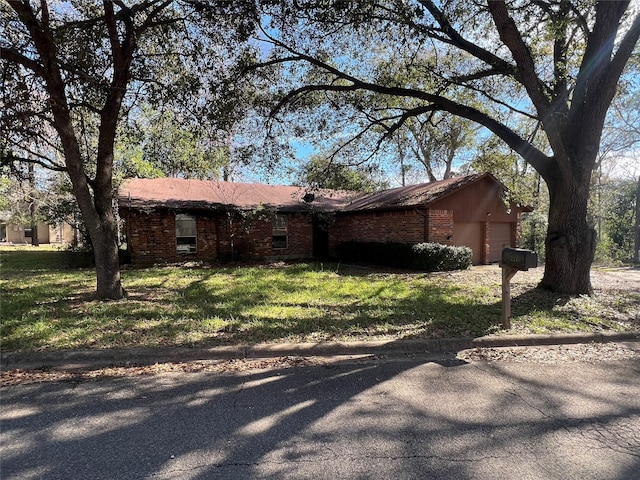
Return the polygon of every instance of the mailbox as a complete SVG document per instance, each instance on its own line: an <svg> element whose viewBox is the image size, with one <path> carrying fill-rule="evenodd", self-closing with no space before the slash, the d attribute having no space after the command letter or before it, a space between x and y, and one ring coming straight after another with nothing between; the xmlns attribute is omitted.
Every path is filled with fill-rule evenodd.
<svg viewBox="0 0 640 480"><path fill-rule="evenodd" d="M536 268L538 265L538 258L536 253L530 250L513 248L505 248L502 252L501 265L508 266L520 270L527 270L530 268Z"/></svg>

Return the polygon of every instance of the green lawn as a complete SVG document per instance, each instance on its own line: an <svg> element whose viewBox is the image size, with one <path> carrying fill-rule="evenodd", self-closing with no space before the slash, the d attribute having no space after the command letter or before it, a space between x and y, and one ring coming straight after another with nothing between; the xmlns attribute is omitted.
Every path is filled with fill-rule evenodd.
<svg viewBox="0 0 640 480"><path fill-rule="evenodd" d="M2 248L0 252L1 334L2 350L100 348L134 346L208 346L239 343L479 336L498 332L501 312L499 268L467 272L428 274L399 272L332 264L306 263L219 267L173 266L123 270L123 281L129 295L126 300L103 302L91 300L96 278L93 270L64 268L67 253L33 248L12 249ZM639 326L637 307L640 297L612 299L607 303L619 305L612 314L600 315L602 304L584 309L581 302L577 307L570 299L557 299L542 292L530 292L535 282L523 276L523 284L514 285L514 303L513 332L530 332L612 330L633 330Z"/></svg>

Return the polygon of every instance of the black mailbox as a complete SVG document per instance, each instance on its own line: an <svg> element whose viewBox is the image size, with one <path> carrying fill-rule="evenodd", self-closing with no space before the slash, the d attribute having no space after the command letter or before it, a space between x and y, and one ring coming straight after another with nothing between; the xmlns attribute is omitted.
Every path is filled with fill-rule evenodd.
<svg viewBox="0 0 640 480"><path fill-rule="evenodd" d="M510 266L519 270L527 270L530 268L536 268L538 265L538 259L537 254L533 251L524 249L512 248L505 248L502 252L502 258L501 263L506 266Z"/></svg>

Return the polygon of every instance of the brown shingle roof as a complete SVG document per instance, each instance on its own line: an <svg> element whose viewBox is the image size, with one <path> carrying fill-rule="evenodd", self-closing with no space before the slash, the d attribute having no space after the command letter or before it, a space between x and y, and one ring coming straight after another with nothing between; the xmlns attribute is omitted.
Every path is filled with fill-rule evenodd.
<svg viewBox="0 0 640 480"><path fill-rule="evenodd" d="M466 176L428 183L396 188L360 197L345 205L344 211L360 211L383 210L398 208L407 208L426 205L451 193L462 186L470 184L484 177L489 177L498 182L491 174L474 174Z"/></svg>
<svg viewBox="0 0 640 480"><path fill-rule="evenodd" d="M283 186L171 178L160 178L156 179L127 179L119 189L118 201L120 206L141 209L162 207L176 209L188 209L235 208L243 210L251 210L263 206L284 211L307 211L312 208L322 210L335 210L354 196L353 192L330 190L318 190L310 192L301 187ZM307 193L313 193L313 201L306 203L303 199Z"/></svg>
<svg viewBox="0 0 640 480"><path fill-rule="evenodd" d="M452 193L456 190L484 178L488 178L505 188L493 175L485 173L470 175L429 183L391 189L376 193L370 194L333 190L308 190L302 187L180 179L174 178L144 179L127 179L120 188L118 198L120 206L138 209L149 209L161 207L175 209L230 209L251 210L261 206L276 209L280 211L308 211L312 209L324 211L341 211L348 212L401 209L427 205ZM313 194L313 200L309 202L302 200L308 193Z"/></svg>

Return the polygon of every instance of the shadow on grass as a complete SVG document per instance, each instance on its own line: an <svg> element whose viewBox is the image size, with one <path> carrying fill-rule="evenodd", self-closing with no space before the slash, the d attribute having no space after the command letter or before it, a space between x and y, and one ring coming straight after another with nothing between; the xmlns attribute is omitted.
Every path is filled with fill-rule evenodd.
<svg viewBox="0 0 640 480"><path fill-rule="evenodd" d="M86 274L74 278L35 275L31 280L31 288L22 288L9 282L2 284L7 300L3 302L2 350L173 345L206 346L236 343L339 340L363 338L430 338L483 335L495 330L500 313L499 303L481 304L467 294L461 286L439 285L437 280L396 278L397 273L378 270L358 269L338 274L333 270L321 270L302 263L274 268L250 266L241 268L163 269L128 270L130 298L121 301L107 302L88 301L80 291L89 279Z"/></svg>
<svg viewBox="0 0 640 480"><path fill-rule="evenodd" d="M186 346L201 347L240 343L350 340L363 339L406 339L484 336L498 331L501 318L499 288L491 278L486 285L465 285L463 278L453 281L445 274L426 274L377 268L326 264L274 264L216 268L184 268L174 267L126 270L124 274L129 294L129 299L109 302L90 301L89 296L94 283L92 272L35 272L30 276L12 277L2 282L3 305L0 313L3 350L102 348L133 346ZM532 289L512 298L512 316L524 319L535 316L556 316L558 329L571 328L570 313L560 311L572 298ZM634 298L623 298L621 308L633 308Z"/></svg>
<svg viewBox="0 0 640 480"><path fill-rule="evenodd" d="M516 318L520 317L523 324L527 324L537 333L560 331L600 331L619 330L622 324L636 328L640 328L640 317L638 313L640 304L640 292L630 290L613 294L606 292L597 293L591 297L583 295L579 296L552 292L546 289L532 288L512 298L512 316ZM542 328L542 332L537 331Z"/></svg>

